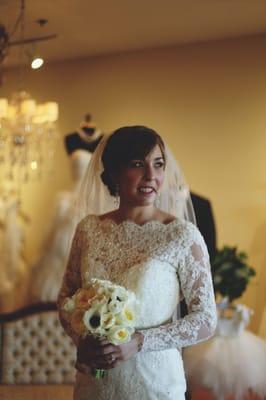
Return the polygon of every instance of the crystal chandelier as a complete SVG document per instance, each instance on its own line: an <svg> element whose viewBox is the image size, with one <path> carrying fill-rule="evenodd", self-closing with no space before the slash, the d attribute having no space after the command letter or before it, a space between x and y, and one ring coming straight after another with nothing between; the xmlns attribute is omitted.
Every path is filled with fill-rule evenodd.
<svg viewBox="0 0 266 400"><path fill-rule="evenodd" d="M20 28L20 40L11 42L10 45L20 45L20 63L17 76L20 80L19 85L20 90L12 96L10 100L4 98L0 98L0 183L7 181L13 181L18 188L22 182L26 182L33 177L41 178L45 167L50 165L54 154L56 136L56 122L58 118L58 104L54 102L47 102L43 104L38 104L28 93L21 89L23 86L23 72L24 68L23 61L25 54L24 47L29 43L34 43L37 41L50 39L51 36L24 39L25 19L25 0L21 0L20 13L13 29L13 35L17 28Z"/></svg>
<svg viewBox="0 0 266 400"><path fill-rule="evenodd" d="M37 104L35 100L31 98L28 93L22 91L14 94L9 102L6 98L0 98L0 171L1 180L11 180L18 183L26 182L33 177L42 178L44 163L50 166L54 155L55 142L57 137L56 122L58 118L58 104L54 102L49 102L42 104Z"/></svg>

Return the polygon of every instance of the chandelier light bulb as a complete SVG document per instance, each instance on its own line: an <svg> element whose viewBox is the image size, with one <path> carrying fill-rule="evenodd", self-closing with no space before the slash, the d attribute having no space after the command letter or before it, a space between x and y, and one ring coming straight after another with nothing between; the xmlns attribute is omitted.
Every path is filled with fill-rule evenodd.
<svg viewBox="0 0 266 400"><path fill-rule="evenodd" d="M5 98L0 98L0 118L6 118L8 113L8 100Z"/></svg>
<svg viewBox="0 0 266 400"><path fill-rule="evenodd" d="M22 100L20 107L20 111L22 115L30 117L34 116L36 112L36 101L32 99L27 99L23 101Z"/></svg>
<svg viewBox="0 0 266 400"><path fill-rule="evenodd" d="M37 161L33 160L32 162L31 160L30 166L33 171L36 170L37 170L38 166L38 165Z"/></svg>
<svg viewBox="0 0 266 400"><path fill-rule="evenodd" d="M41 67L43 65L44 61L41 57L36 57L32 60L31 67L33 69L37 69Z"/></svg>

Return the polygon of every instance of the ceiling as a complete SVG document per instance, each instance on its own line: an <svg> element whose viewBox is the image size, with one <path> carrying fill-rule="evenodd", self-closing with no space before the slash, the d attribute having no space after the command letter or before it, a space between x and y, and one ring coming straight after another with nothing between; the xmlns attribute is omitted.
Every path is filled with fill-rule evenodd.
<svg viewBox="0 0 266 400"><path fill-rule="evenodd" d="M266 0L138 0L26 0L26 14L25 37L46 35L54 33L59 34L56 39L38 43L38 49L46 61L65 60L97 55L180 44L214 40L261 34L266 34ZM20 0L0 0L0 21L11 32L19 12L20 6ZM18 65L20 56L18 47L11 47L6 62L6 66ZM41 28L35 21L40 18L48 19L49 23ZM20 39L19 28L11 40ZM26 46L29 51L31 46Z"/></svg>

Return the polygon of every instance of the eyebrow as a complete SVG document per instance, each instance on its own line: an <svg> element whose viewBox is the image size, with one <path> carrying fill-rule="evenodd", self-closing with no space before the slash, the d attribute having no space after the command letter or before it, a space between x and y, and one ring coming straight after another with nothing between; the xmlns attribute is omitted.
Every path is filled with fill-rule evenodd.
<svg viewBox="0 0 266 400"><path fill-rule="evenodd" d="M159 157L157 157L153 160L156 161L163 160L164 162L164 158L161 156ZM138 160L145 161L145 159L141 158L134 158L130 161L137 161Z"/></svg>

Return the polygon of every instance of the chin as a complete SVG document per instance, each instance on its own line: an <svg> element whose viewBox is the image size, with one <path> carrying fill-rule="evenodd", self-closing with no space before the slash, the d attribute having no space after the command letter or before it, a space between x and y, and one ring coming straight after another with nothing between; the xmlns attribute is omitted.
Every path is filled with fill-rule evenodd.
<svg viewBox="0 0 266 400"><path fill-rule="evenodd" d="M155 201L155 199L140 199L142 200L138 202L139 204L137 205L142 206L150 206L154 205Z"/></svg>
<svg viewBox="0 0 266 400"><path fill-rule="evenodd" d="M156 196L153 196L149 198L142 197L134 195L132 196L127 196L127 204L130 204L136 207L146 206L150 206L154 205L156 198Z"/></svg>

